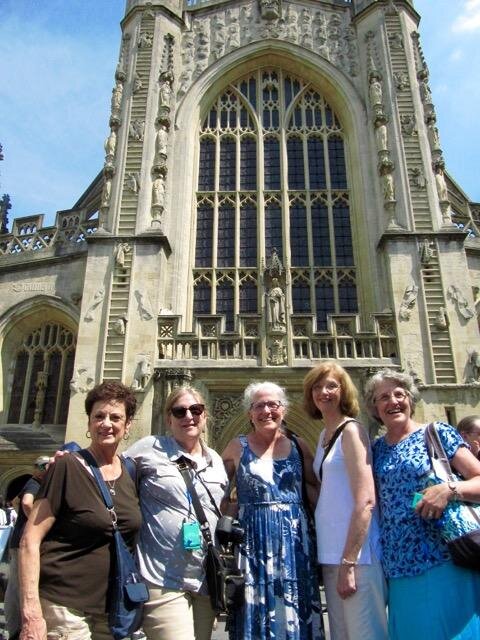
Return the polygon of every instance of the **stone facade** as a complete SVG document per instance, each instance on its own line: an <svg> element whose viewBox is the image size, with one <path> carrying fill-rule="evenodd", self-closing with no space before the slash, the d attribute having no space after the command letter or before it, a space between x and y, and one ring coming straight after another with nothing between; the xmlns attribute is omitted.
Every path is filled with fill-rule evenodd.
<svg viewBox="0 0 480 640"><path fill-rule="evenodd" d="M2 404L0 416L0 493L40 453L52 452L63 439L85 443L83 404L87 390L102 379L117 378L136 388L140 409L133 431L134 437L163 431L162 402L173 386L192 381L207 397L212 417L206 438L220 450L233 435L248 428L240 406L241 391L251 379L272 379L287 387L291 398L288 425L314 444L319 429L301 409L301 384L306 371L322 358L338 358L361 388L366 376L379 367L391 366L411 371L423 389L418 419L446 418L452 421L480 410L480 205L471 203L446 172L414 5L406 0L297 0L216 0L182 3L177 0L128 0L114 84L103 171L71 210L58 212L55 227L44 228L41 215L15 220L12 232L0 235L0 322ZM331 264L312 257L323 245L315 233L314 220L329 219ZM200 220L212 214L212 236L202 245ZM241 252L248 250L247 230L255 245L255 264L246 264ZM334 157L345 166L346 184L336 184ZM24 359L29 390L20 389L19 353ZM35 360L36 339L44 348L44 360ZM49 363L53 353L60 364L58 376ZM266 161L275 146L277 166ZM301 258L298 242L309 246ZM50 392L55 378L56 405ZM325 162L325 183L318 166ZM322 291L332 297L326 307ZM271 180L278 169L278 185Z"/></svg>

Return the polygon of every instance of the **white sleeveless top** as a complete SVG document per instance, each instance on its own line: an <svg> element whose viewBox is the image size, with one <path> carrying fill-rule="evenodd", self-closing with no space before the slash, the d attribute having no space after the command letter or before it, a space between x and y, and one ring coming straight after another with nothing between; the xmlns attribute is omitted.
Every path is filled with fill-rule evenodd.
<svg viewBox="0 0 480 640"><path fill-rule="evenodd" d="M319 564L340 564L343 556L343 552L352 513L354 506L354 502L342 447L343 432L337 439L324 462L322 469L322 481L320 493L315 512L315 520L317 540L317 556ZM375 507L369 529L358 559L358 564L371 564L373 555L380 560L381 554L380 550L378 512ZM319 469L324 453L323 443L325 436L325 430L320 436L313 465L315 474L319 480Z"/></svg>

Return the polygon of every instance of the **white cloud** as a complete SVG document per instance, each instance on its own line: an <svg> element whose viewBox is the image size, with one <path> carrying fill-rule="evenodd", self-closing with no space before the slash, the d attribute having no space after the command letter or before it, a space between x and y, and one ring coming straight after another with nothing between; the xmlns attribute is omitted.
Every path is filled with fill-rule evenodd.
<svg viewBox="0 0 480 640"><path fill-rule="evenodd" d="M453 24L451 29L455 32L472 32L480 30L480 0L466 0L462 11Z"/></svg>

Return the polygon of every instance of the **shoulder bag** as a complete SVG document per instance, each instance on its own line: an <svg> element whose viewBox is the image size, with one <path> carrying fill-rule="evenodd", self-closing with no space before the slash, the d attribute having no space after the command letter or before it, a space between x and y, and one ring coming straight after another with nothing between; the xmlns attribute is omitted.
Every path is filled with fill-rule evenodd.
<svg viewBox="0 0 480 640"><path fill-rule="evenodd" d="M446 542L454 564L462 567L480 571L480 516L474 506L459 502L449 502L442 516L438 521L442 536ZM434 470L433 459L439 462L442 466L448 481L457 481L458 479L453 472L434 423L430 423L425 430L425 443L433 471ZM460 535L455 535L460 530L470 529Z"/></svg>
<svg viewBox="0 0 480 640"><path fill-rule="evenodd" d="M129 636L141 626L143 609L143 605L149 598L148 588L139 572L133 555L128 548L117 526L117 517L111 496L94 457L86 450L80 450L80 454L88 464L98 485L107 509L111 514L116 556L116 565L109 591L108 616L108 621L111 633L115 640L121 640Z"/></svg>
<svg viewBox="0 0 480 640"><path fill-rule="evenodd" d="M209 525L202 505L192 481L190 464L183 458L177 465L186 485L207 547L204 565L210 600L212 608L217 614L224 612L229 613L243 604L245 595L245 577L243 573L237 566L233 553L233 549L221 551L215 547ZM221 514L208 488L204 485L217 514L221 518Z"/></svg>

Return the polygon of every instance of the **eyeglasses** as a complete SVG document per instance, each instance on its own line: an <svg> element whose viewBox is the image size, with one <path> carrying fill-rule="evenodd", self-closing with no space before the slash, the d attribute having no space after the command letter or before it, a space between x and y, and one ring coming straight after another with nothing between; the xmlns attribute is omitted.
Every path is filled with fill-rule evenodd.
<svg viewBox="0 0 480 640"><path fill-rule="evenodd" d="M47 469L48 465L48 463L41 463L36 465L35 465L37 469L42 470L40 471L45 471Z"/></svg>
<svg viewBox="0 0 480 640"><path fill-rule="evenodd" d="M408 394L406 392L399 390L395 390L389 393L385 393L379 396L375 400L375 402L385 403L389 402L391 398L395 401L401 402L406 399Z"/></svg>
<svg viewBox="0 0 480 640"><path fill-rule="evenodd" d="M173 416L178 419L185 417L188 410L192 416L199 416L203 414L205 409L204 404L198 404L193 404L189 407L173 407L169 410Z"/></svg>
<svg viewBox="0 0 480 640"><path fill-rule="evenodd" d="M272 411L277 411L282 405L282 403L278 401L259 401L261 402L253 403L251 404L250 409L255 411L259 411L263 410L267 408Z"/></svg>
<svg viewBox="0 0 480 640"><path fill-rule="evenodd" d="M315 391L322 391L335 392L339 390L341 386L337 383L332 381L324 384L323 384L319 382L314 384L312 388Z"/></svg>

